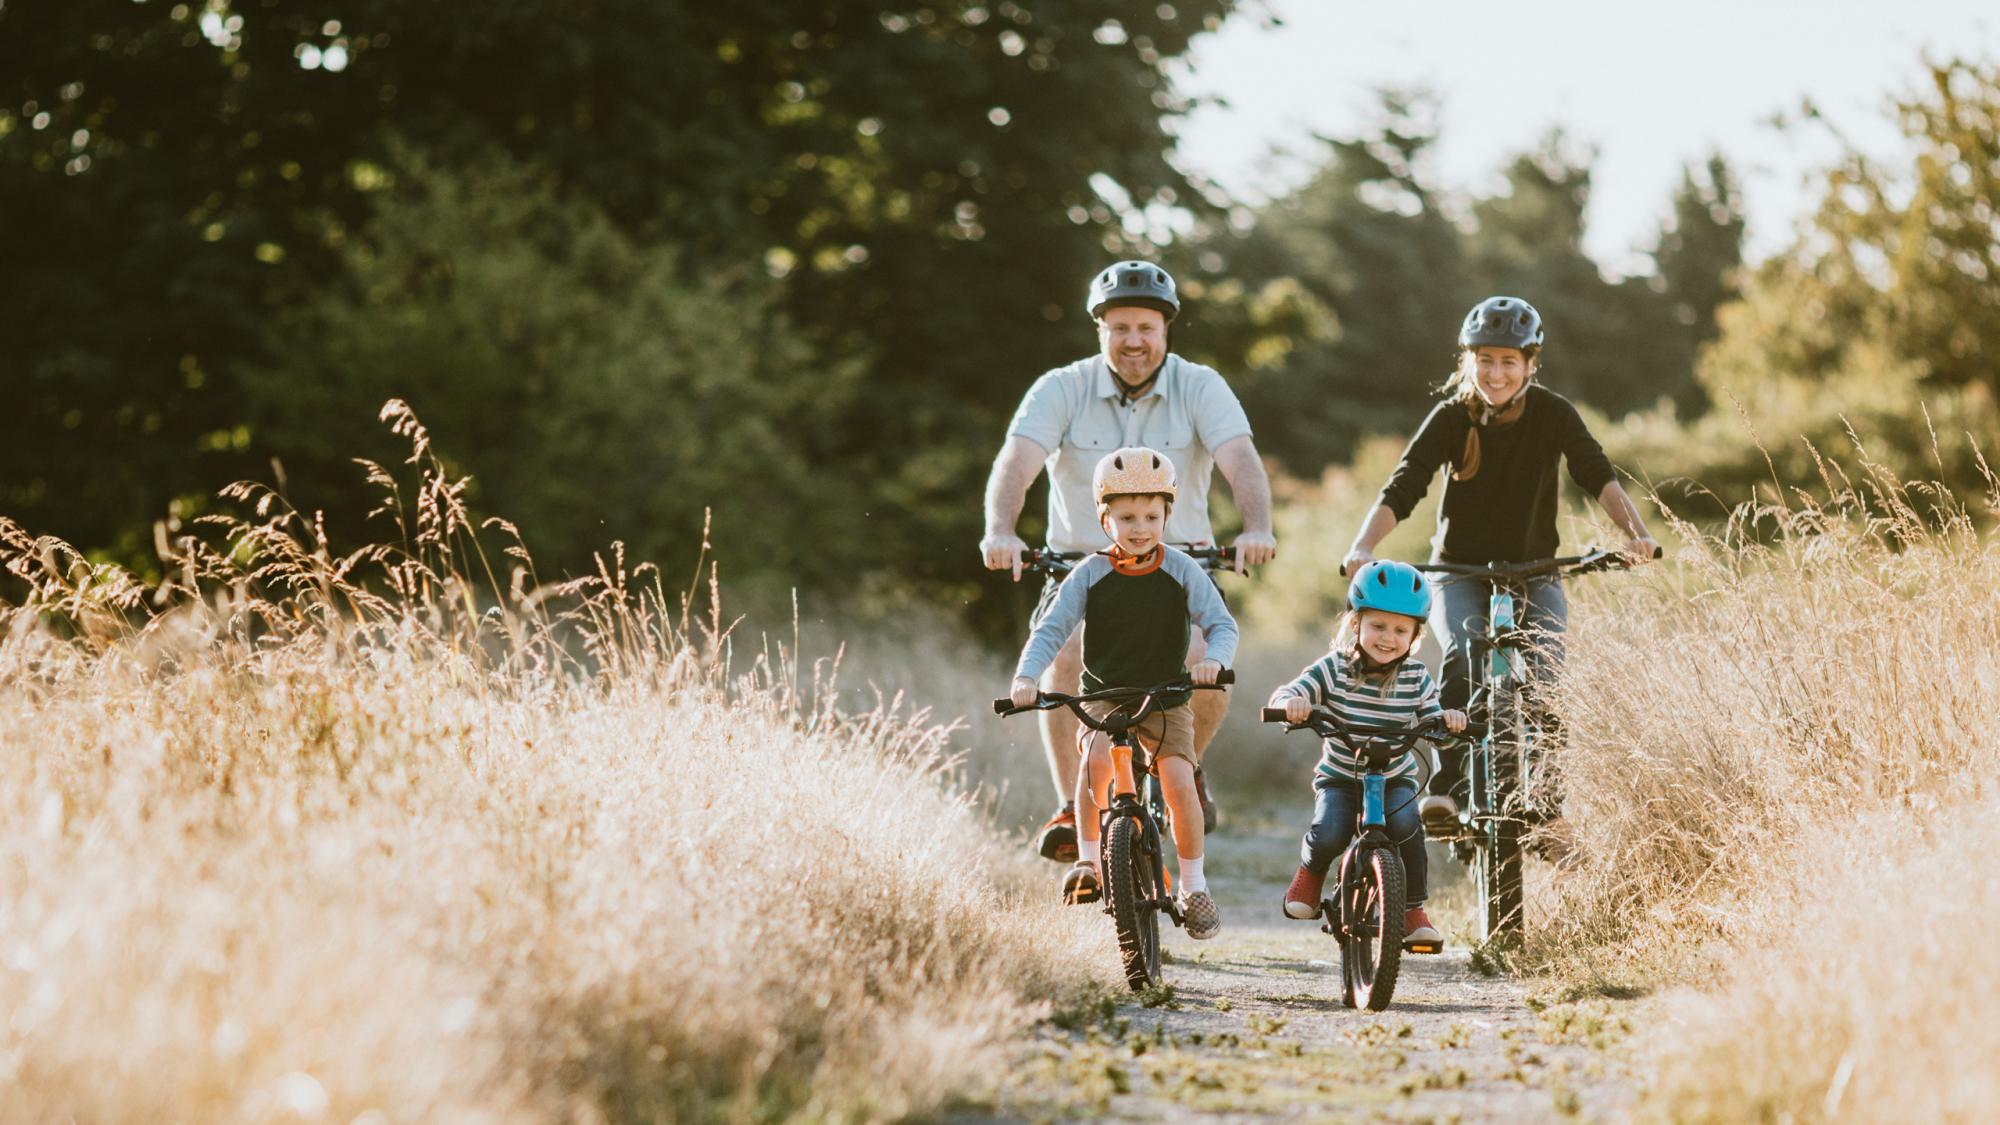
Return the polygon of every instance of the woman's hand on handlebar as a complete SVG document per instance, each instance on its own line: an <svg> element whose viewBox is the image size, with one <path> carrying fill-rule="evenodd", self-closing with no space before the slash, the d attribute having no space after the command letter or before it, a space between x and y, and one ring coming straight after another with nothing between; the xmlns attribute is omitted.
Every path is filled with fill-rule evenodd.
<svg viewBox="0 0 2000 1125"><path fill-rule="evenodd" d="M1649 535L1628 540L1620 552L1629 566L1640 566L1662 556L1663 551L1658 543Z"/></svg>
<svg viewBox="0 0 2000 1125"><path fill-rule="evenodd" d="M1205 659L1193 666L1189 671L1189 678L1193 684L1203 686L1216 685L1222 669L1221 663L1211 659Z"/></svg>
<svg viewBox="0 0 2000 1125"><path fill-rule="evenodd" d="M1015 677L1008 697L1015 708L1025 708L1033 706L1038 700L1038 685L1035 681L1026 677Z"/></svg>

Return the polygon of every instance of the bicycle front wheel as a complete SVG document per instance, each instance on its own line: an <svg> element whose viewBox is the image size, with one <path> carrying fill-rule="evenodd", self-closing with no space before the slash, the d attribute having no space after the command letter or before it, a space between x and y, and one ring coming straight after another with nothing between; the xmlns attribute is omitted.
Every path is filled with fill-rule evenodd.
<svg viewBox="0 0 2000 1125"><path fill-rule="evenodd" d="M1483 750L1477 776L1483 790L1475 799L1475 815L1479 817L1477 850L1473 874L1479 902L1479 931L1482 942L1517 940L1524 928L1522 823L1520 806L1523 720L1518 708L1518 696L1509 695L1495 712L1495 736Z"/></svg>
<svg viewBox="0 0 2000 1125"><path fill-rule="evenodd" d="M1404 930L1405 876L1401 860L1393 850L1376 846L1360 856L1342 890L1348 920L1342 942L1344 993L1353 1006L1380 1012L1389 1006L1398 975Z"/></svg>
<svg viewBox="0 0 2000 1125"><path fill-rule="evenodd" d="M1108 869L1106 885L1124 971L1129 987L1136 992L1160 981L1160 949L1156 875L1158 846L1155 842L1150 855L1138 816L1113 816L1105 839L1103 859Z"/></svg>

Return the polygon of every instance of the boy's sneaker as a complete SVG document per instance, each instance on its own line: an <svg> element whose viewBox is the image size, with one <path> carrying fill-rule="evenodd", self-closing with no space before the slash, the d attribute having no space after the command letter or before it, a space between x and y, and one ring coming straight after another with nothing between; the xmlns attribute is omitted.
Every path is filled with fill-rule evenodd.
<svg viewBox="0 0 2000 1125"><path fill-rule="evenodd" d="M1325 873L1315 873L1302 864L1298 869L1284 897L1283 912L1287 917L1304 920L1318 916L1322 908L1322 896Z"/></svg>
<svg viewBox="0 0 2000 1125"><path fill-rule="evenodd" d="M1221 929L1219 912L1211 896L1205 890L1182 895L1179 903L1188 935L1195 940L1206 940L1214 937Z"/></svg>
<svg viewBox="0 0 2000 1125"><path fill-rule="evenodd" d="M1075 862L1078 858L1075 814L1073 803L1065 803L1040 829L1036 837L1036 849L1043 858L1059 862Z"/></svg>
<svg viewBox="0 0 2000 1125"><path fill-rule="evenodd" d="M1403 941L1405 949L1414 952L1432 953L1441 952L1444 942L1441 933L1432 925L1424 909L1420 906L1406 910L1404 922L1405 934Z"/></svg>
<svg viewBox="0 0 2000 1125"><path fill-rule="evenodd" d="M1100 880L1094 864L1085 862L1076 862L1064 876L1062 887L1064 901L1071 906L1098 902L1101 897Z"/></svg>
<svg viewBox="0 0 2000 1125"><path fill-rule="evenodd" d="M1418 806L1418 812L1427 836L1432 839L1446 839L1456 837L1461 831L1458 805L1451 796L1434 794L1423 797Z"/></svg>
<svg viewBox="0 0 2000 1125"><path fill-rule="evenodd" d="M1194 777L1199 803L1202 811L1204 826L1204 835L1211 833L1215 830L1217 819L1217 808L1208 793L1205 780L1205 774L1201 766L1197 765L1194 770Z"/></svg>

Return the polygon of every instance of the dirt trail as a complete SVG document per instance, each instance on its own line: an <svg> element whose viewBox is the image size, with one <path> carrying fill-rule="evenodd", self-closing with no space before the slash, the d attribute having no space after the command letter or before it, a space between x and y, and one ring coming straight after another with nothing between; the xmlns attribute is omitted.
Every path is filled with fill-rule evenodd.
<svg viewBox="0 0 2000 1125"><path fill-rule="evenodd" d="M1295 835L1270 833L1211 838L1209 867L1226 928L1216 939L1199 944L1172 929L1165 972L1171 995L1120 994L1084 1011L1059 1013L1018 1047L1005 1075L950 1116L955 1121L1073 1120L1105 1116L1174 1122L1283 1120L1492 1122L1625 1119L1635 1099L1625 1041L1640 1006L1601 999L1569 1000L1547 987L1475 973L1462 931L1470 893L1456 864L1433 861L1433 915L1453 940L1443 956L1406 957L1392 1007L1378 1014L1340 1006L1337 946L1317 925L1282 918L1277 905L1295 863ZM1107 917L1104 957L1115 956Z"/></svg>

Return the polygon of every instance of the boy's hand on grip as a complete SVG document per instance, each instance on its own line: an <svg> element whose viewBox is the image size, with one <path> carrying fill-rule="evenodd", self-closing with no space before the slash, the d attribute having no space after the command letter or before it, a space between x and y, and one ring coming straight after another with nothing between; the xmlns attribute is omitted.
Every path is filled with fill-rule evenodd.
<svg viewBox="0 0 2000 1125"><path fill-rule="evenodd" d="M1462 732L1467 726L1467 716L1465 712L1458 710L1445 710L1441 715L1448 730L1454 733Z"/></svg>
<svg viewBox="0 0 2000 1125"><path fill-rule="evenodd" d="M1197 685L1212 685L1217 683L1222 667L1219 662L1212 659L1205 659L1192 667L1189 674L1191 681Z"/></svg>
<svg viewBox="0 0 2000 1125"><path fill-rule="evenodd" d="M1294 696L1286 699L1283 705L1287 722L1296 724L1304 722L1310 715L1312 708L1310 701L1303 697Z"/></svg>
<svg viewBox="0 0 2000 1125"><path fill-rule="evenodd" d="M1009 697L1014 706L1018 708L1032 707L1037 701L1038 687L1034 680L1024 677L1016 677L1010 690Z"/></svg>

